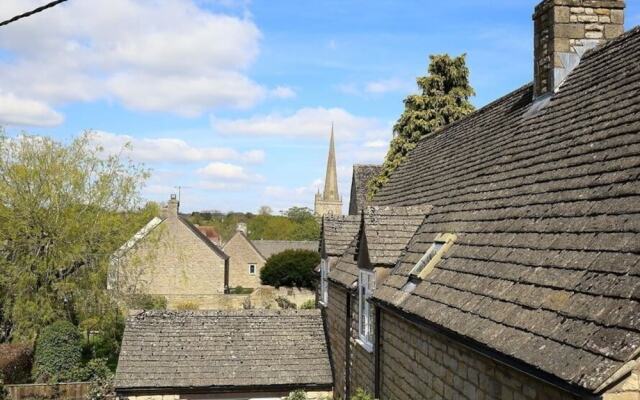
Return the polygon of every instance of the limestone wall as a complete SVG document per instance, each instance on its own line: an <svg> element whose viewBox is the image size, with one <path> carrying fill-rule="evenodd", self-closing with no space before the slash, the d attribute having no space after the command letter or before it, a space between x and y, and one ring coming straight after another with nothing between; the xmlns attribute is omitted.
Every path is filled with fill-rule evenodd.
<svg viewBox="0 0 640 400"><path fill-rule="evenodd" d="M256 250L244 235L237 231L236 233L225 245L223 249L230 258L229 285L231 289L240 286L247 288L256 288L261 285L260 276L260 271L263 267L265 263L264 259ZM251 275L249 267L250 264L256 264L255 272Z"/></svg>
<svg viewBox="0 0 640 400"><path fill-rule="evenodd" d="M332 282L329 282L328 299L328 304L325 310L325 316L327 328L331 360L334 371L334 391L336 399L344 399L346 387L346 356L345 352L346 342L345 338L347 301L347 291Z"/></svg>

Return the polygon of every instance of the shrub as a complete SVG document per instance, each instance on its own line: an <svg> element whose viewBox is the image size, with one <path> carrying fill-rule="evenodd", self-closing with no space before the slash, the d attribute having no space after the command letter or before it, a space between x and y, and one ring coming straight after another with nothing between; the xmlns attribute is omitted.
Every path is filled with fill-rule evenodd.
<svg viewBox="0 0 640 400"><path fill-rule="evenodd" d="M175 309L181 311L194 311L199 310L200 307L198 303L191 301L185 301L177 304L176 303Z"/></svg>
<svg viewBox="0 0 640 400"><path fill-rule="evenodd" d="M316 301L311 299L306 301L300 306L300 309L315 309L316 307Z"/></svg>
<svg viewBox="0 0 640 400"><path fill-rule="evenodd" d="M82 348L81 339L77 329L73 324L67 321L57 321L43 329L38 338L36 343L33 376L36 381L41 382L49 382L73 380L81 369L82 353Z"/></svg>
<svg viewBox="0 0 640 400"><path fill-rule="evenodd" d="M229 292L231 294L249 294L253 293L254 289L252 288L245 288L241 286L237 286L235 287L230 289Z"/></svg>
<svg viewBox="0 0 640 400"><path fill-rule="evenodd" d="M318 252L306 250L287 250L270 257L260 272L261 280L263 284L278 287L282 286L314 288L315 273L314 269L320 262L320 256Z"/></svg>
<svg viewBox="0 0 640 400"><path fill-rule="evenodd" d="M361 388L358 388L355 393L355 394L350 397L351 400L374 400L373 396L366 391Z"/></svg>
<svg viewBox="0 0 640 400"><path fill-rule="evenodd" d="M127 302L127 306L131 309L142 310L165 310L167 307L167 299L163 296L147 294L135 294L130 296Z"/></svg>
<svg viewBox="0 0 640 400"><path fill-rule="evenodd" d="M0 373L4 378L4 383L10 384L25 383L29 381L33 360L33 350L31 346L26 344L10 344L0 344Z"/></svg>
<svg viewBox="0 0 640 400"><path fill-rule="evenodd" d="M303 390L297 390L295 391L290 393L289 396L287 396L285 400L307 400L308 398Z"/></svg>
<svg viewBox="0 0 640 400"><path fill-rule="evenodd" d="M281 296L278 296L275 300L275 301L281 309L296 309L297 305L285 297Z"/></svg>

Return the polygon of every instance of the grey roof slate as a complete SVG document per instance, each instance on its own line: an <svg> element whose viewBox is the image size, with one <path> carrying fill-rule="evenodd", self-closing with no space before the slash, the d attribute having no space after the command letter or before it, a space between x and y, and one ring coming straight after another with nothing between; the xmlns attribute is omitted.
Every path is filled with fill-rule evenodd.
<svg viewBox="0 0 640 400"><path fill-rule="evenodd" d="M419 143L375 198L376 205L434 205L433 209L409 244L408 250L391 276L373 293L377 301L405 311L457 335L558 378L575 387L594 391L640 351L640 28L636 28L616 40L587 53L546 107L532 115L526 115L532 104L532 86L528 84ZM402 291L410 270L431 244L436 233L456 233L458 239L434 270L409 294Z"/></svg>
<svg viewBox="0 0 640 400"><path fill-rule="evenodd" d="M320 249L321 253L324 246L324 251L327 256L338 257L343 254L359 230L360 222L360 215L354 215L340 216L324 215L322 222Z"/></svg>
<svg viewBox="0 0 640 400"><path fill-rule="evenodd" d="M319 245L318 241L291 241L269 240L252 240L251 242L264 258L267 259L271 256L286 250L303 250L318 251Z"/></svg>
<svg viewBox="0 0 640 400"><path fill-rule="evenodd" d="M196 388L242 390L252 386L266 386L289 385L301 388L312 387L332 387L332 376L324 333L322 318L319 310L244 310L240 311L209 311L187 312L166 311L144 312L129 318L126 325L115 380L115 387L119 392L165 388L190 389Z"/></svg>
<svg viewBox="0 0 640 400"><path fill-rule="evenodd" d="M366 244L370 267L393 267L405 249L408 243L431 209L431 206L421 206L396 207L388 206L367 206L361 216L360 228L344 253L329 273L329 279L350 288L357 279L358 271L357 252L364 246L362 237L366 235Z"/></svg>
<svg viewBox="0 0 640 400"><path fill-rule="evenodd" d="M370 179L380 174L382 167L381 165L354 165L353 169L351 189L349 209L349 215L358 215L364 208L367 204L368 183Z"/></svg>

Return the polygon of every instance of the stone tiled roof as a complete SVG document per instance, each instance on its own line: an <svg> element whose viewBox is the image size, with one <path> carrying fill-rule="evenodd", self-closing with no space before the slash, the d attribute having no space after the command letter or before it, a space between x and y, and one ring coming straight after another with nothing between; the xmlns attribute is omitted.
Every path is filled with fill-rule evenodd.
<svg viewBox="0 0 640 400"><path fill-rule="evenodd" d="M343 254L359 230L360 222L360 215L354 215L342 216L324 215L322 224L320 249L322 253L322 246L327 256L339 257Z"/></svg>
<svg viewBox="0 0 640 400"><path fill-rule="evenodd" d="M376 196L377 205L409 205L430 204L435 206L411 242L397 269L373 295L381 304L397 308L457 337L507 358L515 365L525 365L537 374L561 381L579 390L595 391L640 350L640 27L611 42L588 53L544 108L532 113L532 85L525 86L419 143ZM454 232L458 239L434 270L410 294L402 291L410 270L430 246L436 233Z"/></svg>
<svg viewBox="0 0 640 400"><path fill-rule="evenodd" d="M367 203L367 197L368 187L367 185L370 179L380 174L382 167L381 165L353 165L353 171L349 209L349 215L357 215L363 210Z"/></svg>
<svg viewBox="0 0 640 400"><path fill-rule="evenodd" d="M332 268L328 278L350 288L357 279L358 271L357 252L365 246L363 236L366 236L366 252L369 258L369 265L373 267L391 267L395 265L408 243L431 209L431 206L416 206L402 207L380 206L368 206L364 210L359 231L349 245L344 254Z"/></svg>
<svg viewBox="0 0 640 400"><path fill-rule="evenodd" d="M290 241L268 240L252 240L251 242L264 258L267 259L271 256L286 250L303 250L318 251L319 246L318 241Z"/></svg>
<svg viewBox="0 0 640 400"><path fill-rule="evenodd" d="M171 312L167 311L145 312L129 318L126 325L115 381L116 390L122 392L150 390L166 388L182 390L201 389L205 388L210 391L246 391L254 387L267 387L326 388L332 386L332 377L320 310L243 310L230 311Z"/></svg>

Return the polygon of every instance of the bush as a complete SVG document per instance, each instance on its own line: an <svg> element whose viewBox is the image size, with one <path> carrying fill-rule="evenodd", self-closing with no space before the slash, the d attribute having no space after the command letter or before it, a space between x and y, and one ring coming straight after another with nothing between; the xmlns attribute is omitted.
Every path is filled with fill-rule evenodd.
<svg viewBox="0 0 640 400"><path fill-rule="evenodd" d="M50 382L74 380L82 367L82 348L81 339L77 329L73 324L67 321L57 321L43 329L36 342L33 377L37 382Z"/></svg>
<svg viewBox="0 0 640 400"><path fill-rule="evenodd" d="M275 301L281 309L296 309L297 305L296 304L285 297L281 296L278 296L275 300Z"/></svg>
<svg viewBox="0 0 640 400"><path fill-rule="evenodd" d="M9 384L14 384L25 383L29 381L33 362L33 350L31 346L26 344L10 344L0 344L0 373L4 378L4 383Z"/></svg>
<svg viewBox="0 0 640 400"><path fill-rule="evenodd" d="M308 400L308 398L303 390L298 390L293 392L292 392L287 396L285 400Z"/></svg>
<svg viewBox="0 0 640 400"><path fill-rule="evenodd" d="M374 400L373 396L361 388L358 388L355 393L355 394L351 396L350 400Z"/></svg>
<svg viewBox="0 0 640 400"><path fill-rule="evenodd" d="M305 287L310 289L314 288L315 273L314 269L320 262L320 256L318 252L306 250L287 250L270 257L260 272L260 277L263 284L278 287L283 286L294 287Z"/></svg>
<svg viewBox="0 0 640 400"><path fill-rule="evenodd" d="M300 307L300 309L314 309L316 308L316 304L315 300L306 300Z"/></svg>
<svg viewBox="0 0 640 400"><path fill-rule="evenodd" d="M231 288L229 291L230 294L249 294L253 293L254 289L252 288L245 288L241 286L236 286L238 287Z"/></svg>
<svg viewBox="0 0 640 400"><path fill-rule="evenodd" d="M176 303L175 309L179 311L194 311L199 310L200 307L198 303L190 301L185 301L177 304Z"/></svg>
<svg viewBox="0 0 640 400"><path fill-rule="evenodd" d="M167 307L167 299L163 296L147 294L135 294L130 297L127 302L128 308L138 310L165 310Z"/></svg>

